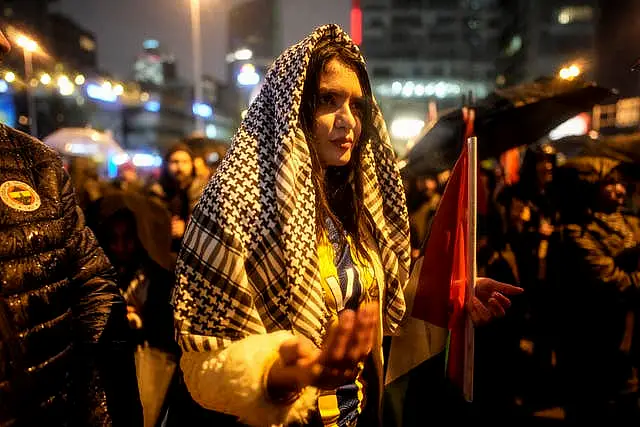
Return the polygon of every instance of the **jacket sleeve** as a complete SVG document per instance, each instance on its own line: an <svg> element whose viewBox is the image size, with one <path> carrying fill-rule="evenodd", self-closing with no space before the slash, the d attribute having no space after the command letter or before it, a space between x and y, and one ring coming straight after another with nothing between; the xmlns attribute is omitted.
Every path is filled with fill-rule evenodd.
<svg viewBox="0 0 640 427"><path fill-rule="evenodd" d="M142 411L137 386L133 346L127 342L128 326L126 320L126 307L114 281L114 273L104 253L98 245L92 232L85 226L83 214L79 207L68 175L61 171L62 202L66 221L72 228L67 247L71 280L73 284L73 306L76 354L74 377L74 393L73 400L77 406L76 415L78 425L107 426L142 426Z"/></svg>
<svg viewBox="0 0 640 427"><path fill-rule="evenodd" d="M627 292L640 289L640 271L636 270L632 271L626 271L619 266L617 260L604 251L599 240L586 230L581 227L571 225L567 227L567 231L569 248L575 252L576 259L583 263L582 267L601 282L609 286L613 286L617 288L619 292Z"/></svg>
<svg viewBox="0 0 640 427"><path fill-rule="evenodd" d="M205 408L237 417L240 422L252 426L269 426L303 421L316 404L317 391L312 388L306 389L297 401L285 405L270 401L264 389L264 376L277 356L280 344L293 335L287 331L267 333L255 301L259 299L249 283L245 269L242 243L231 233L210 225L201 210L197 208L187 229L177 266L177 285L173 295L174 315L179 341L182 351L181 366L187 388L195 401Z"/></svg>

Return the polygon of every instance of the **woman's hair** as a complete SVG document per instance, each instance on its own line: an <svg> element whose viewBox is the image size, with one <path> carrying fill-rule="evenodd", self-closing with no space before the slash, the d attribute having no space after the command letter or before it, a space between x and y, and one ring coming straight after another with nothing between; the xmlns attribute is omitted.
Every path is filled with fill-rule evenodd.
<svg viewBox="0 0 640 427"><path fill-rule="evenodd" d="M363 178L361 170L363 147L377 136L373 125L372 94L368 75L359 55L347 46L328 39L320 42L311 56L307 71L302 97L300 112L300 123L307 139L312 161L312 178L316 192L316 232L319 240L323 238L327 229L327 220L331 220L339 232L342 246L346 244L345 233L350 235L358 253L369 259L364 242L364 235L371 230L371 224L364 205ZM346 166L323 168L314 141L315 114L320 103L319 91L320 75L334 58L357 74L364 97L367 102L361 117L361 134L353 149L350 162Z"/></svg>

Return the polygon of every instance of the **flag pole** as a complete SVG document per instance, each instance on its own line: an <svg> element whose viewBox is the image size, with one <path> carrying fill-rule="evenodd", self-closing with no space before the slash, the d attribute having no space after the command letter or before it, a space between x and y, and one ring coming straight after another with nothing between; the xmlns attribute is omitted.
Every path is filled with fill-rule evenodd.
<svg viewBox="0 0 640 427"><path fill-rule="evenodd" d="M467 280L465 294L469 300L475 295L475 285L477 274L476 254L477 236L477 136L470 136L466 142L466 148L468 151L468 203L467 207L468 211L467 246ZM465 369L463 393L466 400L470 403L473 399L474 369L474 354L475 342L474 325L470 315L466 315L465 340L465 354L464 359Z"/></svg>

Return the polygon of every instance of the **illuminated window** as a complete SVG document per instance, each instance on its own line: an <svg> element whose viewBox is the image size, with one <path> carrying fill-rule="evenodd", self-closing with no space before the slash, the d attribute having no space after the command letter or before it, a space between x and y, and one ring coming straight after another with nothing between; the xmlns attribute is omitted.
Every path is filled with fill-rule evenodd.
<svg viewBox="0 0 640 427"><path fill-rule="evenodd" d="M86 51L91 52L95 50L96 49L96 45L95 41L90 38L86 36L81 36L79 40L79 43L82 49Z"/></svg>
<svg viewBox="0 0 640 427"><path fill-rule="evenodd" d="M565 7L559 10L557 18L558 23L565 25L573 23L586 22L592 21L593 17L593 8L590 6L568 6L570 7Z"/></svg>

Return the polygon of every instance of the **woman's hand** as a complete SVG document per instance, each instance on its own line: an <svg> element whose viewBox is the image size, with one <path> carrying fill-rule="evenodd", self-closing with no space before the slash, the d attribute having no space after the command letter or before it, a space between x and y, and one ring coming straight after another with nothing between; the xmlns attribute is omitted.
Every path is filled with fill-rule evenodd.
<svg viewBox="0 0 640 427"><path fill-rule="evenodd" d="M511 302L506 295L518 295L524 291L522 288L495 281L489 278L480 278L476 279L475 295L470 301L468 309L474 324L478 325L488 323L494 318L498 318L502 317L506 314L506 310L511 306Z"/></svg>
<svg viewBox="0 0 640 427"><path fill-rule="evenodd" d="M306 386L313 386L323 389L334 389L355 379L360 365L367 358L373 347L378 320L378 303L364 305L356 312L347 309L340 314L337 321L330 329L320 350L307 338L299 336L283 343L279 350L279 358L272 367L268 375L267 386L272 397L281 397L295 393Z"/></svg>

